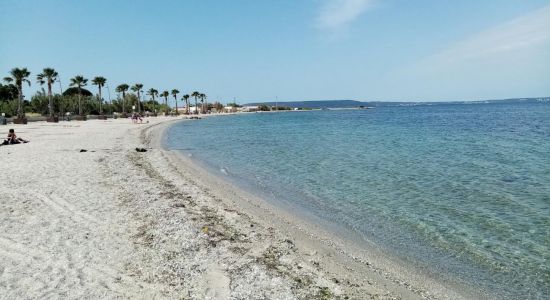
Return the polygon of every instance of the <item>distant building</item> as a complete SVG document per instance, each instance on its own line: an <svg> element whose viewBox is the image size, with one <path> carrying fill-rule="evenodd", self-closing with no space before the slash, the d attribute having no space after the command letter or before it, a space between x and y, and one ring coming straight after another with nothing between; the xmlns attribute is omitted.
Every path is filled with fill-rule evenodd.
<svg viewBox="0 0 550 300"><path fill-rule="evenodd" d="M181 106L183 107L178 106L177 109L180 114L185 113L187 111L187 107L185 106ZM190 107L189 108L189 112L192 114L196 112L197 110L197 108L192 106ZM172 108L172 110L170 111L175 112L176 110L176 108ZM199 108L199 113L200 111L200 106Z"/></svg>
<svg viewBox="0 0 550 300"><path fill-rule="evenodd" d="M259 106L244 106L243 108L242 106L242 111L245 112L255 112L260 110Z"/></svg>
<svg viewBox="0 0 550 300"><path fill-rule="evenodd" d="M225 106L224 108L224 112L229 113L233 113L237 112L237 108L233 106Z"/></svg>

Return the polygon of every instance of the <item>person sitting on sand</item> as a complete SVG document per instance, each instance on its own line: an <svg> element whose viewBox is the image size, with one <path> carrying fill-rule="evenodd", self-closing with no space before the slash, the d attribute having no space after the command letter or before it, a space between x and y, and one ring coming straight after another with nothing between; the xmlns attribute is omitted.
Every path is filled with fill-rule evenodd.
<svg viewBox="0 0 550 300"><path fill-rule="evenodd" d="M12 144L27 143L30 141L26 140L17 137L14 131L14 129L9 129L9 134L8 132L7 140L4 141L4 144Z"/></svg>

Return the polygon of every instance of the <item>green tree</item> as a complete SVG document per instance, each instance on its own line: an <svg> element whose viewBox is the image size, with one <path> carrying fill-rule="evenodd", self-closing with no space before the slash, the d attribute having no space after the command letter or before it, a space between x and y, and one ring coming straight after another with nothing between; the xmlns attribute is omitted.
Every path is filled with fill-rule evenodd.
<svg viewBox="0 0 550 300"><path fill-rule="evenodd" d="M137 94L133 93L128 93L126 96L126 101L129 103L134 103L134 104L138 102L138 99Z"/></svg>
<svg viewBox="0 0 550 300"><path fill-rule="evenodd" d="M131 90L137 93L137 99L136 104L137 102L137 107L138 113L141 113L141 93L143 86L144 85L140 83L136 83L135 85L131 87Z"/></svg>
<svg viewBox="0 0 550 300"><path fill-rule="evenodd" d="M212 107L216 109L218 113L223 111L224 107L222 103L221 105L221 103L216 101L216 102L213 103Z"/></svg>
<svg viewBox="0 0 550 300"><path fill-rule="evenodd" d="M197 98L200 97L200 93L198 91L194 91L191 95L192 96L195 98L195 114L198 114L198 111Z"/></svg>
<svg viewBox="0 0 550 300"><path fill-rule="evenodd" d="M102 95L102 88L106 83L106 78L99 76L97 76L92 79L92 84L98 86L99 108L99 114L102 115L103 115L102 103L103 102Z"/></svg>
<svg viewBox="0 0 550 300"><path fill-rule="evenodd" d="M177 104L177 94L181 93L178 91L180 90L174 89L171 92L171 93L175 100L176 116L179 115Z"/></svg>
<svg viewBox="0 0 550 300"><path fill-rule="evenodd" d="M44 68L42 73L38 74L37 76L37 80L40 85L47 83L48 91L48 107L49 115L50 117L54 117L54 106L52 94L52 85L57 79L58 73L52 68Z"/></svg>
<svg viewBox="0 0 550 300"><path fill-rule="evenodd" d="M119 93L122 93L122 101L121 99L122 105L122 113L126 113L125 100L126 95L126 91L128 91L129 87L129 85L125 84L121 84L116 87L115 91Z"/></svg>
<svg viewBox="0 0 550 300"><path fill-rule="evenodd" d="M27 82L30 87L31 83L27 78L32 74L25 68L13 68L10 72L11 77L5 77L4 80L7 84L14 82L18 90L18 104L17 115L19 119L24 118L23 103L23 83Z"/></svg>
<svg viewBox="0 0 550 300"><path fill-rule="evenodd" d="M10 117L16 114L17 112L18 101L17 98L18 92L18 88L14 84L10 84L2 85L0 82L0 113L5 113L6 117Z"/></svg>
<svg viewBox="0 0 550 300"><path fill-rule="evenodd" d="M73 78L70 79L71 83L69 84L72 86L76 86L79 92L78 95L78 105L79 109L78 111L79 115L82 115L82 111L81 96L82 98L81 88L87 85L88 79L84 78L82 75L78 75Z"/></svg>
<svg viewBox="0 0 550 300"><path fill-rule="evenodd" d="M199 97L201 100L201 109L203 114L207 113L206 112L205 102L206 96L206 95L201 93L199 96Z"/></svg>
<svg viewBox="0 0 550 300"><path fill-rule="evenodd" d="M122 104L122 99L118 98L112 101L112 111L122 112L123 109Z"/></svg>
<svg viewBox="0 0 550 300"><path fill-rule="evenodd" d="M233 103L228 103L227 106L234 107L236 108L243 107L235 102L231 102Z"/></svg>
<svg viewBox="0 0 550 300"><path fill-rule="evenodd" d="M0 82L0 101L7 101L16 99L18 94L18 90L17 88L14 84L10 84L2 85Z"/></svg>
<svg viewBox="0 0 550 300"><path fill-rule="evenodd" d="M38 113L42 115L44 115L48 114L49 110L49 99L47 96L45 91L38 91L36 94L31 97L31 100L29 104L30 111L34 113Z"/></svg>
<svg viewBox="0 0 550 300"><path fill-rule="evenodd" d="M158 96L158 90L154 89L155 88L151 88L147 91L147 95L151 96L153 105L153 110L155 114L157 111L156 107L154 106L155 102L155 96Z"/></svg>
<svg viewBox="0 0 550 300"><path fill-rule="evenodd" d="M168 105L168 96L171 94L167 91L163 91L161 94L161 96L165 98L165 115L169 114L168 113L169 106Z"/></svg>
<svg viewBox="0 0 550 300"><path fill-rule="evenodd" d="M189 115L190 114L189 101L190 96L188 94L184 94L186 95L183 95L182 99L185 101L186 105L186 115Z"/></svg>
<svg viewBox="0 0 550 300"><path fill-rule="evenodd" d="M75 100L76 99L77 99L79 93L79 89L76 87L70 87L63 91L63 96L76 96ZM80 91L81 95L85 97L92 97L93 95L93 93L88 90L84 88L81 88Z"/></svg>

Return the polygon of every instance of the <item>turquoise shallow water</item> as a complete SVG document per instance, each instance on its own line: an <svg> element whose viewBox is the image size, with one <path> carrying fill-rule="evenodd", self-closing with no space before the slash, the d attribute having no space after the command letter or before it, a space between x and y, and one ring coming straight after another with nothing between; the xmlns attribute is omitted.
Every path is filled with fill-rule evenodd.
<svg viewBox="0 0 550 300"><path fill-rule="evenodd" d="M361 236L407 261L433 273L449 276L505 298L516 299L542 299L550 293L550 102L540 103L491 104L446 104L400 107L381 107L376 109L255 114L209 118L192 122L182 122L170 128L167 135L167 147L188 153L226 178L284 207L296 209Z"/></svg>

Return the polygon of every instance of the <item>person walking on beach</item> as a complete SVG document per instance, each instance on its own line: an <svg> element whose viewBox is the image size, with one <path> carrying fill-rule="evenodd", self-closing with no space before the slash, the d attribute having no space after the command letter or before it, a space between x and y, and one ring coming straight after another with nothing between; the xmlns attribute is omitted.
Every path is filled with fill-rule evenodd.
<svg viewBox="0 0 550 300"><path fill-rule="evenodd" d="M138 113L133 113L132 116L132 121L135 125L136 124L138 123L139 120L139 123L144 123L143 122L142 116Z"/></svg>

